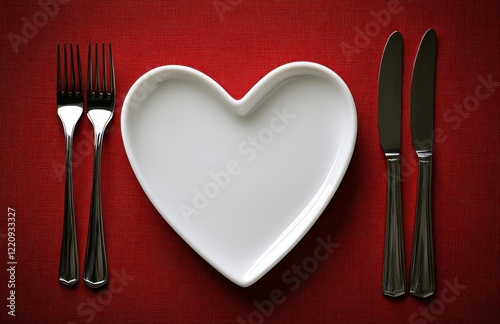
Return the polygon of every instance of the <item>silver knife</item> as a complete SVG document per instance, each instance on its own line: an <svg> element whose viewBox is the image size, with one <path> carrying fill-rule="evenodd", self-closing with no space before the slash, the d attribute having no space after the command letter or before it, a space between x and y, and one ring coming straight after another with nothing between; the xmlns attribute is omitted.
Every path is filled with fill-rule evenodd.
<svg viewBox="0 0 500 324"><path fill-rule="evenodd" d="M435 30L429 29L422 38L414 64L411 88L411 110L410 121L413 145L416 151L418 159L418 190L414 236L410 278L410 295L425 298L434 294L435 288L434 263L431 208L431 186L433 143L434 115L434 84L437 40Z"/></svg>
<svg viewBox="0 0 500 324"><path fill-rule="evenodd" d="M380 137L380 143L386 156L388 181L387 190L387 203L386 224L382 291L384 295L395 297L405 294L405 268L403 238L400 175L401 118L402 72L402 35L397 31L392 33L387 42L384 51L380 67L378 97L378 122Z"/></svg>

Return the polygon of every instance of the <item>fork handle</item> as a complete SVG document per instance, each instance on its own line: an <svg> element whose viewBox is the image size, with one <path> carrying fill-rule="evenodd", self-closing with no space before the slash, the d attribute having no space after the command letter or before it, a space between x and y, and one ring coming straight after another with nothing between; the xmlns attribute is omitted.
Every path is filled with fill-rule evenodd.
<svg viewBox="0 0 500 324"><path fill-rule="evenodd" d="M400 159L399 154L396 156L387 156L387 174L388 178L387 195L387 203L386 226L384 255L383 270L383 294L392 297L396 297L404 294L406 281L404 257L403 235L402 222L401 191L400 178Z"/></svg>
<svg viewBox="0 0 500 324"><path fill-rule="evenodd" d="M419 165L418 170L418 192L417 201L416 220L414 234L411 273L410 294L417 297L425 298L434 294L435 287L434 264L431 207L431 186L432 164L432 155L418 155Z"/></svg>
<svg viewBox="0 0 500 324"><path fill-rule="evenodd" d="M108 274L103 227L102 217L101 194L100 190L101 174L101 160L102 144L104 129L101 131L95 130L94 155L94 167L92 187L91 204L87 243L86 253L84 267L84 281L90 288L98 288L106 284L108 279Z"/></svg>
<svg viewBox="0 0 500 324"><path fill-rule="evenodd" d="M77 283L79 275L78 253L77 244L73 191L72 168L72 136L68 134L65 134L66 140L66 159L65 163L66 167L65 192L64 217L63 226L63 233L59 267L59 280L63 285L71 286Z"/></svg>

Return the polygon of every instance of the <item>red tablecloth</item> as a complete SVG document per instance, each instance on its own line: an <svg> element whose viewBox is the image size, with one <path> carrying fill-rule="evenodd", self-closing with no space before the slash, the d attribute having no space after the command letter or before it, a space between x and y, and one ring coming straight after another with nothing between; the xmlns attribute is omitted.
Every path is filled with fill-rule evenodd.
<svg viewBox="0 0 500 324"><path fill-rule="evenodd" d="M178 1L79 1L45 0L22 1L4 0L0 14L0 127L1 131L0 260L0 322L99 322L283 323L336 322L484 323L497 321L500 316L500 105L500 1L260 1L238 0ZM322 216L298 245L272 270L250 288L237 287L205 262L170 228L146 197L133 173L124 150L120 128L120 115L124 97L135 80L148 70L161 65L180 64L196 68L218 81L234 98L241 98L264 74L285 63L304 60L323 64L338 73L350 87L357 106L359 126L356 149L342 184ZM420 39L428 28L434 28L438 36L435 111L436 138L433 183L434 238L436 266L436 295L425 301L407 295L394 300L381 295L381 281L386 205L386 163L378 141L377 114L377 85L380 60L387 37L396 29L404 35L402 182L406 268L409 272L415 214L417 179L416 157L411 144L409 124L410 82L413 62ZM56 112L56 43L77 42L85 59L87 42L109 42L113 44L118 94L116 114L105 137L102 161L102 193L105 233L111 282L105 290L95 291L80 282L73 289L61 285L57 278L62 229L64 186L64 140L62 126ZM84 115L77 126L74 143L74 190L80 262L83 266L90 202L93 150L92 126ZM314 253L319 238L337 243L330 256L309 273L295 274L293 270ZM8 271L8 211L15 210L15 276ZM15 318L8 314L12 289L15 293Z"/></svg>

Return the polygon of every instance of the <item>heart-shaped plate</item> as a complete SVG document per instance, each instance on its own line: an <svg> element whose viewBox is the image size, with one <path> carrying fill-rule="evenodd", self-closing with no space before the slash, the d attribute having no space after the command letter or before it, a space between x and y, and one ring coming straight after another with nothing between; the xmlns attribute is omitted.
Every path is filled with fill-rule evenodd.
<svg viewBox="0 0 500 324"><path fill-rule="evenodd" d="M133 170L146 194L158 211L173 229L202 257L230 280L243 287L251 285L266 273L290 251L312 226L332 198L346 171L354 149L357 131L357 120L355 104L349 89L339 76L324 66L308 62L293 62L275 69L258 82L242 99L236 100L211 78L189 67L172 65L155 68L138 79L128 92L123 105L121 123L124 145Z"/></svg>

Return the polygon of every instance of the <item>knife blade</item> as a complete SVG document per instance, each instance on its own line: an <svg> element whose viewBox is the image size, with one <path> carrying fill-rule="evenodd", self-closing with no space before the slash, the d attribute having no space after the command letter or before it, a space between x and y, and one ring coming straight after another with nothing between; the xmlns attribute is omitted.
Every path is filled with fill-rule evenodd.
<svg viewBox="0 0 500 324"><path fill-rule="evenodd" d="M429 29L424 35L421 41L414 64L411 88L411 103L410 122L413 144L418 160L418 182L416 216L410 276L410 294L417 297L425 298L434 294L435 286L434 261L431 207L431 187L433 144L434 114L434 87L437 41L435 30Z"/></svg>
<svg viewBox="0 0 500 324"><path fill-rule="evenodd" d="M380 66L378 96L378 121L380 140L387 162L387 200L383 271L382 290L383 294L392 297L396 297L404 294L406 281L404 257L400 179L401 118L402 74L402 54L403 46L401 33L396 31L391 34L386 43Z"/></svg>

